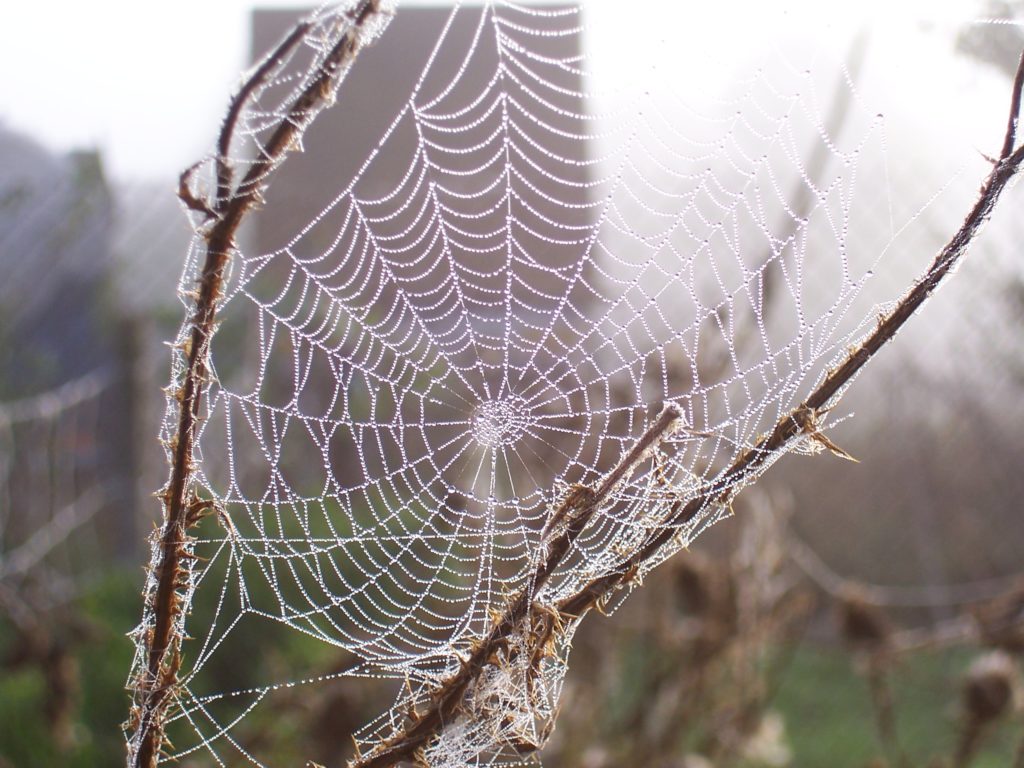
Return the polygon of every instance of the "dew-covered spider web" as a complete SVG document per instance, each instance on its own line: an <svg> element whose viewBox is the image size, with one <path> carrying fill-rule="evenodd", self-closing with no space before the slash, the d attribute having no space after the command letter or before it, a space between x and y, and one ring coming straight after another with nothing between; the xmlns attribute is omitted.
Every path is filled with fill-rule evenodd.
<svg viewBox="0 0 1024 768"><path fill-rule="evenodd" d="M793 408L877 317L862 289L898 231L889 205L883 120L859 97L854 63L860 53L787 37L741 56L701 48L699 30L651 51L613 32L576 8L500 4L451 10L400 8L376 45L362 52L337 97L277 177L232 259L196 448L197 493L216 510L197 528L185 598L182 684L168 718L168 758L203 765L274 764L286 743L306 738L287 729L282 711L331 712L332 696L355 676L392 678L392 707L356 734L363 755L410 721L518 593L527 588L545 548L553 511L574 485L597 485L669 402L679 407L685 423L634 469L587 525L556 572L532 597L539 606L553 606L615 567L666 524L675 534L636 578L729 511L724 505L683 523L668 523L669 506L706 488ZM484 675L464 710L420 755L428 765L519 764L546 739L554 716L575 621L561 626L539 680L497 666ZM244 169L289 106L308 60L317 62L315 38L292 56L243 113L231 160ZM173 448L182 367L178 355L163 435ZM198 236L180 283L187 302L205 253ZM620 28L635 24L623 9L614 15Z"/></svg>

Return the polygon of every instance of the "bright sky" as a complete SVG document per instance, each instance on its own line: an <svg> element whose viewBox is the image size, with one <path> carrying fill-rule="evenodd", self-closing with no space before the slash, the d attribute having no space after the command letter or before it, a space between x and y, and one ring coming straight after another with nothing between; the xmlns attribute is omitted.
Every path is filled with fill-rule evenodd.
<svg viewBox="0 0 1024 768"><path fill-rule="evenodd" d="M138 2L134 0L58 0L48 3L6 2L0 32L0 71L4 72L0 94L0 119L10 127L28 133L49 147L99 146L117 177L159 175L197 160L212 140L217 120L246 60L250 0L178 0L172 3Z"/></svg>
<svg viewBox="0 0 1024 768"><path fill-rule="evenodd" d="M25 2L6 2L0 26L0 122L56 150L98 146L115 178L167 178L203 155L215 135L218 119L248 57L250 0L178 0L172 4L130 0L56 0L42 5ZM662 45L686 52L688 38L713 39L717 35L761 45L770 26L795 28L804 10L816 8L817 24L825 12L825 34L846 35L862 21L853 16L875 13L891 25L927 15L930 24L943 23L973 4L917 1L895 4L903 19L893 17L894 4L876 0L854 3L795 2L789 14L777 3L660 0L658 15L638 16L632 0L598 0L590 16L598 33L612 41L617 61L644 51L660 38ZM933 66L912 44L901 52L908 62L923 59L921 67ZM309 6L309 1L275 0L274 7ZM937 88L941 82L932 68L930 80Z"/></svg>

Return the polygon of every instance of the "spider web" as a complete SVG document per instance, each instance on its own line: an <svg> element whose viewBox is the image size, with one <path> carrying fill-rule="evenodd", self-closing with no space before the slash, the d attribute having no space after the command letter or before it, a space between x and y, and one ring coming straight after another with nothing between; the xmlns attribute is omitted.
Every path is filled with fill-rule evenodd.
<svg viewBox="0 0 1024 768"><path fill-rule="evenodd" d="M669 504L707 486L799 400L875 316L857 299L892 231L850 241L864 192L857 181L882 170L880 120L859 104L848 73L817 52L775 52L769 60L727 69L732 86L689 98L643 92L600 93L580 51L580 11L501 4L451 12L397 110L348 174L333 179L326 200L281 218L274 247L237 251L211 354L213 369L195 455L200 494L216 501L217 514L201 525L186 597L185 630L189 638L176 707L170 716L171 758L263 764L275 751L244 725L273 700L356 674L404 681L393 707L358 735L364 753L399 727L411 704L424 702L516 593L525 588L542 552L552 511L574 484L594 484L607 474L668 402L678 406L686 424L643 461L589 524L535 601L550 606L615 567L665 522ZM574 626L565 627L535 689L526 690L521 671L496 669L481 681L470 706L424 753L429 765L519 763L522 747L542 743L555 710ZM317 53L300 50L247 111L231 159L242 165L256 155ZM655 561L668 556L729 510L717 509L680 527ZM341 87L339 129L322 152L352 155L344 127L359 111ZM250 658L260 643L295 650L276 667ZM180 284L187 295L202 264L198 237ZM386 54L387 34L356 66L372 70ZM170 442L177 426L177 403L169 397L163 435ZM263 219L270 222L276 201L272 187Z"/></svg>

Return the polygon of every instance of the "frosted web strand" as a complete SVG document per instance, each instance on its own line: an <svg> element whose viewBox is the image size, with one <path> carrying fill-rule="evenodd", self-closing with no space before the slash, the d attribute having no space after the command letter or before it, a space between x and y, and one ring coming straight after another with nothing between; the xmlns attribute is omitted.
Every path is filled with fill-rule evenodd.
<svg viewBox="0 0 1024 768"><path fill-rule="evenodd" d="M212 348L213 379L195 448L198 485L218 510L197 531L185 623L190 640L178 709L169 722L175 758L203 754L216 762L264 764L245 722L277 697L349 674L402 680L395 706L360 733L365 750L397 728L410 704L423 703L514 594L528 587L555 507L574 484L596 484L670 401L680 406L686 425L642 462L593 519L537 599L550 606L619 565L656 531L672 526L675 536L656 561L684 545L727 510L714 508L682 525L667 522L673 505L706 489L799 399L875 316L850 311L887 240L849 240L865 195L862 165L880 166L880 120L858 101L840 67L811 69L780 53L743 71L731 88L691 102L658 92L610 96L596 90L581 50L579 12L502 4L456 10L442 22L403 99L350 170L321 191L286 173L274 181L317 203L290 208L273 185L255 226L263 240L236 253ZM572 626L537 682L520 669L495 670L473 694L478 718L455 722L428 751L431 766L514 762L508 747L521 737L541 741L558 700ZM275 678L231 688L218 681L218 666L246 652L255 634L317 644L319 661L262 673ZM310 76L301 67L314 49L300 49L242 120L242 137L230 156L241 167L252 160L279 112L271 107ZM348 153L345 125L360 109L341 89L337 134L307 137L309 152ZM484 702L511 702L536 683L535 710L515 710L504 727L486 718ZM404 19L401 10L379 46L362 54L358 66L379 67ZM839 97L852 102L841 130L827 124L828 105ZM314 664L343 657L344 672L317 673ZM173 435L176 410L171 406L164 431ZM197 265L189 265L181 287L188 290ZM884 206L885 186L870 193Z"/></svg>

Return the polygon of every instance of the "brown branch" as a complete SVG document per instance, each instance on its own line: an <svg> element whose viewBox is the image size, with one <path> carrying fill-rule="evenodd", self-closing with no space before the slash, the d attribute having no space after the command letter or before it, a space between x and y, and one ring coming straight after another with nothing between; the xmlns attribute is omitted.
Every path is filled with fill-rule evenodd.
<svg viewBox="0 0 1024 768"><path fill-rule="evenodd" d="M1012 97L1007 127L1003 145L1000 156L1000 161L1008 158L1013 151L1017 138L1016 134L1020 118L1022 94L1024 94L1024 51L1022 51L1012 88Z"/></svg>
<svg viewBox="0 0 1024 768"><path fill-rule="evenodd" d="M551 531L561 530L547 546L545 557L539 564L530 581L512 601L484 638L475 646L468 660L462 662L459 671L439 686L432 696L430 708L424 713L418 713L413 723L377 747L367 755L358 757L350 763L350 768L385 768L410 758L449 723L457 713L468 689L501 650L507 648L509 641L535 627L534 614L540 619L541 631L531 633L530 651L532 664L539 664L541 657L537 652L544 648L556 627L556 621L534 604L534 596L560 565L580 533L598 510L607 502L617 486L630 475L651 450L674 430L682 418L682 412L673 404L668 404L654 423L605 477L596 490L578 484L570 490L552 516Z"/></svg>
<svg viewBox="0 0 1024 768"><path fill-rule="evenodd" d="M165 506L164 523L158 537L159 559L150 566L158 581L149 606L154 622L145 637L146 665L133 684L134 703L132 721L135 730L128 744L130 764L136 768L155 767L164 741L164 724L178 681L182 637L175 627L182 615L182 590L189 576L184 564L190 559L188 530L199 521L206 507L192 496L193 454L203 392L208 383L208 356L225 269L235 246L235 235L248 210L260 199L265 175L279 164L320 105L327 101L337 86L337 76L358 54L361 33L366 22L379 13L379 0L363 0L346 16L347 22L335 45L327 52L317 74L291 104L256 161L238 186L231 190L232 174L227 156L240 115L250 99L311 29L311 22L301 22L252 73L231 102L217 141L217 189L215 201L201 200L188 189L192 168L181 177L182 200L188 208L214 214L216 220L205 234L206 255L190 320L191 330L183 352L188 359L182 382L175 396L179 403L178 427L171 441L171 471L168 483L159 495Z"/></svg>
<svg viewBox="0 0 1024 768"><path fill-rule="evenodd" d="M1021 93L1024 88L1024 56L1022 56L1015 80L1008 128L1001 154L982 186L976 203L957 232L936 257L931 266L889 315L880 320L875 330L848 355L841 365L832 370L799 407L779 420L770 433L743 454L704 491L685 503L679 501L674 504L663 528L615 571L591 582L577 594L561 602L558 607L565 615L580 616L595 606L611 592L625 585L636 571L674 537L678 528L695 519L709 508L726 504L745 483L754 478L796 439L817 436L817 417L834 405L835 400L871 358L889 342L961 260L989 216L1006 186L1024 163L1024 146L1013 149L1021 106Z"/></svg>
<svg viewBox="0 0 1024 768"><path fill-rule="evenodd" d="M255 92L279 66L304 38L313 25L308 21L302 21L294 26L292 30L252 73L232 99L222 125L217 144L216 170L217 174L217 202L222 204L231 196L232 171L229 161L230 144L234 136L237 123L244 107Z"/></svg>

